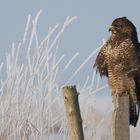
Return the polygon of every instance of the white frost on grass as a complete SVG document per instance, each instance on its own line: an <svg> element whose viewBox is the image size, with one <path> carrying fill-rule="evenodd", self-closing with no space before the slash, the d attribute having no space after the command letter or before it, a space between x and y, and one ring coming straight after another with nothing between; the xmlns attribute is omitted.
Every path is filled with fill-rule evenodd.
<svg viewBox="0 0 140 140"><path fill-rule="evenodd" d="M6 62L0 65L0 72L3 68L7 69L5 70L6 78L2 81L1 79L0 94L0 117L1 115L0 124L0 139L5 140L15 140L19 139L26 140L68 140L68 134L67 123L65 115L65 110L60 86L57 82L58 76L60 80L62 78L60 74L68 70L73 61L76 61L76 58L80 55L78 52L74 54L64 67L63 65L62 71L60 71L60 65L63 61L66 55L62 54L59 58L58 55L59 43L62 35L71 22L72 22L78 17L67 17L62 26L57 23L54 27L50 27L48 32L46 36L40 41L38 37L38 22L40 15L44 11L40 10L34 19L29 14L27 21L22 41L19 43L13 43L11 53L6 55ZM97 131L102 125L106 120L107 117L102 117L96 108L95 103L96 99L95 98L96 93L99 92L107 87L107 85L99 87L100 80L95 75L95 70L92 76L87 76L83 85L79 87L80 94L79 98L84 127L85 139L88 140L92 138L96 138ZM100 48L98 48L91 53L85 60L82 64L81 63L70 78L64 82L69 83L80 72L87 62L91 60L96 53ZM109 130L107 133L102 135L101 132L101 137L106 137L106 140L109 135ZM99 130L98 133L99 136Z"/></svg>
<svg viewBox="0 0 140 140"><path fill-rule="evenodd" d="M87 64L88 61L92 58L93 58L93 57L97 52L99 49L98 47L97 49L92 52L84 61L81 65L80 63L80 65L77 69L69 79L67 82L67 85L70 81L71 83L71 81L79 72L84 66L86 64Z"/></svg>

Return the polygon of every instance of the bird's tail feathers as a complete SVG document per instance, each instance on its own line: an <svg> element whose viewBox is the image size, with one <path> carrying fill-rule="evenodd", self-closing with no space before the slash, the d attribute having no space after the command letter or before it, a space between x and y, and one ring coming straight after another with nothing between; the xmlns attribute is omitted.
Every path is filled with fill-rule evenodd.
<svg viewBox="0 0 140 140"><path fill-rule="evenodd" d="M137 104L133 104L131 100L130 102L130 105L129 110L130 114L129 112L129 119L130 125L134 125L132 126L136 127L138 121L139 115L139 105Z"/></svg>
<svg viewBox="0 0 140 140"><path fill-rule="evenodd" d="M130 124L134 126L135 128L136 126L139 118L140 108L140 80L136 78L135 79L136 89L137 103L134 103L132 100L132 98L130 98L129 111L129 118Z"/></svg>

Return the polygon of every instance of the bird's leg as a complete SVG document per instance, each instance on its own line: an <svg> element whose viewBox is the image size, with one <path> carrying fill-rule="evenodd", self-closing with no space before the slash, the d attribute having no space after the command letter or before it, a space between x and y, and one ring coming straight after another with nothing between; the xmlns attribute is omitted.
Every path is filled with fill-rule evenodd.
<svg viewBox="0 0 140 140"><path fill-rule="evenodd" d="M112 102L114 105L114 113L117 109L117 105L116 100L117 95L115 91L112 91L112 95L111 93L112 97Z"/></svg>

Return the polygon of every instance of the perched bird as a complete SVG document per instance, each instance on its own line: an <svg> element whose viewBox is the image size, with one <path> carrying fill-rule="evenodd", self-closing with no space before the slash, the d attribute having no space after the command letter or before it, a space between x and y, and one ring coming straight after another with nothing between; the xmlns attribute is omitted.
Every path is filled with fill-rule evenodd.
<svg viewBox="0 0 140 140"><path fill-rule="evenodd" d="M140 104L140 45L138 41L137 33L136 28L132 22L125 17L121 17L116 19L115 19L112 23L109 29L110 32L111 30L111 35L107 41L102 47L98 54L95 62L94 67L96 67L96 71L99 72L101 77L105 75L108 79L109 86L111 87L112 91L112 93L121 95L124 93L129 93L130 100L129 107L129 121L131 125L136 126L138 121L139 116Z"/></svg>

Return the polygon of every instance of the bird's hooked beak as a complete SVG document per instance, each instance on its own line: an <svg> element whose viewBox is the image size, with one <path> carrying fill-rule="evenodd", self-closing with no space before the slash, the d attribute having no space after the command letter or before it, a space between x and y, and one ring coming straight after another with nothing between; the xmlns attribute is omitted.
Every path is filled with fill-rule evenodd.
<svg viewBox="0 0 140 140"><path fill-rule="evenodd" d="M111 25L108 31L109 31L109 32L114 30L114 26Z"/></svg>

